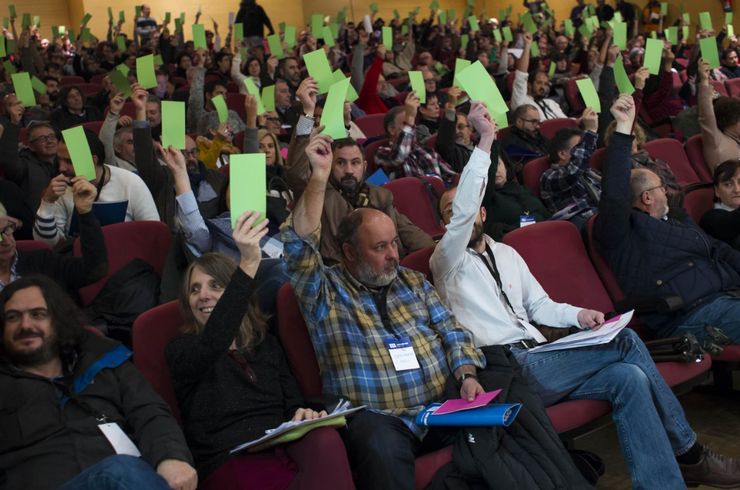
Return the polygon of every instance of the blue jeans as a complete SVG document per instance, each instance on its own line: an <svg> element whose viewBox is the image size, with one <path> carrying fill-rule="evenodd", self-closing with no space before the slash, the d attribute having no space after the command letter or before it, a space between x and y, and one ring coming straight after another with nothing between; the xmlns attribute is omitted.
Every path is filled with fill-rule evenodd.
<svg viewBox="0 0 740 490"><path fill-rule="evenodd" d="M140 458L126 455L114 455L106 458L85 470L76 477L58 488L57 490L132 490L136 489L159 490L170 490L170 487L164 478L159 475L150 465Z"/></svg>
<svg viewBox="0 0 740 490"><path fill-rule="evenodd" d="M705 324L722 330L727 336L731 338L734 344L740 344L740 298L729 296L721 296L710 303L698 309L683 322L676 330L672 336L683 334L691 334L695 335L697 339L701 340L706 337Z"/></svg>
<svg viewBox="0 0 740 490"><path fill-rule="evenodd" d="M695 444L696 436L686 420L682 407L655 366L643 343L631 329L624 329L611 343L582 348L541 353L518 349L512 350L522 367L522 373L538 391L545 407L567 399L594 399L610 401L613 407L613 416L624 455L632 477L633 489L673 489L685 487L675 456L683 454Z"/></svg>

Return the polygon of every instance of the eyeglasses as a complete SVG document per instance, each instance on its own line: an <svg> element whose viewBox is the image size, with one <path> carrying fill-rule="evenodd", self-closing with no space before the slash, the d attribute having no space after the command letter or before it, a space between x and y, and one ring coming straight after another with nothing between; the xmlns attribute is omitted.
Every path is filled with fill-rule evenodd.
<svg viewBox="0 0 740 490"><path fill-rule="evenodd" d="M667 185L663 184L660 185L652 188L650 188L645 190L644 192L649 192L656 189L662 188L663 192L666 193L667 193Z"/></svg>
<svg viewBox="0 0 740 490"><path fill-rule="evenodd" d="M429 79L425 79L424 82L425 84L429 84L436 83L436 80L433 78Z"/></svg>
<svg viewBox="0 0 740 490"><path fill-rule="evenodd" d="M52 142L57 140L57 138L55 134L51 134L49 135L45 135L39 136L39 137L32 140L28 141L29 144L38 141L42 141L40 142L44 143L48 141L52 141Z"/></svg>
<svg viewBox="0 0 740 490"><path fill-rule="evenodd" d="M16 223L10 221L6 226L1 229L0 230L0 235L11 235L16 231L17 227Z"/></svg>
<svg viewBox="0 0 740 490"><path fill-rule="evenodd" d="M520 118L523 122L532 124L536 125L540 125L540 120L538 119L526 119Z"/></svg>
<svg viewBox="0 0 740 490"><path fill-rule="evenodd" d="M457 126L457 130L460 131L462 131L470 127L470 124L458 124Z"/></svg>
<svg viewBox="0 0 740 490"><path fill-rule="evenodd" d="M266 120L268 122L275 123L279 123L280 121L279 117L267 117Z"/></svg>
<svg viewBox="0 0 740 490"><path fill-rule="evenodd" d="M190 151L186 150L181 150L182 154L186 158L191 155L196 158L199 156L200 151L198 148L194 148L194 149Z"/></svg>

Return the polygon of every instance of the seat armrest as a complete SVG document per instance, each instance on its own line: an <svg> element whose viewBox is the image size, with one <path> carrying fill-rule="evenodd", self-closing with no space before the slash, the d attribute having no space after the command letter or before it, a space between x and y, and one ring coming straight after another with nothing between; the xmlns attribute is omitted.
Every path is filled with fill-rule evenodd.
<svg viewBox="0 0 740 490"><path fill-rule="evenodd" d="M674 295L675 296L651 297L639 297L629 298L615 302L615 308L617 312L622 313L634 309L637 314L654 314L667 315L681 310L684 306L682 298Z"/></svg>

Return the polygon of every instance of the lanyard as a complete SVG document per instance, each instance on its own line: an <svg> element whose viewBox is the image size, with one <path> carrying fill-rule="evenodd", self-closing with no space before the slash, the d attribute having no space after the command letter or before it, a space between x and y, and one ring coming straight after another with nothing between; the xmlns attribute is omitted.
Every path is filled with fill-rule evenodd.
<svg viewBox="0 0 740 490"><path fill-rule="evenodd" d="M103 173L97 184L96 188L97 190L96 196L94 200L94 202L98 202L100 193L104 185L105 181L106 173L106 169L104 165L103 168Z"/></svg>
<svg viewBox="0 0 740 490"><path fill-rule="evenodd" d="M392 326L388 313L387 304L387 296L390 285L383 287L379 292L372 292L372 296L376 304L383 325L386 331L388 331L394 338L398 339L399 337Z"/></svg>
<svg viewBox="0 0 740 490"><path fill-rule="evenodd" d="M487 242L486 245L486 252L490 261L486 259L486 257L474 250L476 254L483 262L493 277L498 286L500 292L511 311L519 321L523 321L516 313L503 287L500 275L496 263L494 255Z"/></svg>

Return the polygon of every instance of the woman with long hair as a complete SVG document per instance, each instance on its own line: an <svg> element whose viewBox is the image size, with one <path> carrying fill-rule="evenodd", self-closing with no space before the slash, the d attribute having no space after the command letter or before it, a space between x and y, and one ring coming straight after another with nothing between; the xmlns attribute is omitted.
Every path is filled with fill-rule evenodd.
<svg viewBox="0 0 740 490"><path fill-rule="evenodd" d="M196 462L202 489L239 490L270 488L275 489L354 489L343 442L335 430L328 427L316 428L298 441L255 455L229 452L239 445L263 437L266 430L272 429L289 420L298 421L320 418L327 414L306 408L278 341L265 329L267 319L253 299L260 282L254 279L261 260L260 240L267 234L268 219L256 225L260 212L248 211L237 219L232 238L241 252L239 265L226 255L208 253L192 262L184 275L180 296L180 308L184 318L183 333L167 347L166 356L183 421L185 434Z"/></svg>

